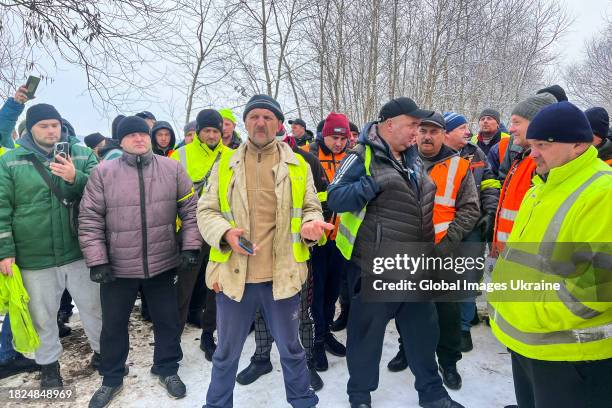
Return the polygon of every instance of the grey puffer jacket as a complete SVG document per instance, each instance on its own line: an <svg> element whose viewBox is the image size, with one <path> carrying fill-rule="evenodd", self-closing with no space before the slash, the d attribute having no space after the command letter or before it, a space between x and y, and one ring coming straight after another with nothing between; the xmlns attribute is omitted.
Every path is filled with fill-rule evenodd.
<svg viewBox="0 0 612 408"><path fill-rule="evenodd" d="M182 250L199 250L202 244L202 238L198 230L196 219L197 198L191 180L179 162L154 154L150 151L140 157L126 152L116 160L103 162L94 169L85 188L80 207L79 222L79 242L88 267L110 263L114 276L122 278L149 278L178 266L179 260L179 249L176 234L176 216L181 218Z"/></svg>

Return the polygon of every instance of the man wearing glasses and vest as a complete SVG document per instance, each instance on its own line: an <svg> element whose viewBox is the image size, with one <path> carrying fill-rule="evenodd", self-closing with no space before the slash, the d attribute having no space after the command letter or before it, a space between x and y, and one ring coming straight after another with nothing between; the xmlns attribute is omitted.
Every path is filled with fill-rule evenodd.
<svg viewBox="0 0 612 408"><path fill-rule="evenodd" d="M426 408L461 408L462 406L451 399L443 386L435 361L435 349L438 342L438 328L435 306L431 301L409 302L365 302L361 274L371 274L371 269L361 267L370 260L373 249L398 245L434 242L433 210L436 187L425 173L414 142L421 118L430 116L433 112L419 109L413 99L401 97L390 101L383 106L376 122L366 124L357 145L347 155L328 190L328 204L331 209L343 214L335 243L349 263L347 276L352 297L347 328L347 361L349 376L347 391L352 408L371 408L371 392L378 388L378 372L386 327L393 317L405 341L404 348L409 366L415 377L415 387L418 392L420 406Z"/></svg>
<svg viewBox="0 0 612 408"><path fill-rule="evenodd" d="M213 356L213 367L205 405L209 408L225 408L233 406L233 392L238 365L243 346L256 312L259 308L279 350L284 379L287 400L293 408L308 408L316 406L318 399L310 386L310 378L305 353L298 339L300 292L307 276L306 262L310 255L308 247L315 244L333 225L324 222L320 203L316 193L310 168L301 156L295 154L287 144L277 141L275 137L285 118L277 101L266 95L254 95L246 105L243 116L249 139L230 155L223 156L213 169L207 191L200 199L198 207L198 224L203 237L212 246L206 273L207 286L216 291L218 345Z"/></svg>
<svg viewBox="0 0 612 408"><path fill-rule="evenodd" d="M513 142L512 149L507 152L511 155L511 166L501 188L495 223L493 239L493 255L501 250L509 235L512 230L515 218L526 192L531 186L531 181L534 174L536 165L530 155L529 145L526 138L527 129L531 120L542 108L556 102L555 97L549 93L542 93L526 99L517 104L511 113L510 130L513 136Z"/></svg>
<svg viewBox="0 0 612 408"><path fill-rule="evenodd" d="M586 117L577 107L568 102L559 102L543 108L529 124L526 135L537 174L520 207L504 250L497 260L492 278L493 283L508 283L509 279L550 283L556 286L532 291L513 291L502 298L489 298L492 332L511 352L515 392L518 406L532 408L565 407L609 407L612 401L612 266L612 218L610 210L612 199L612 169L597 157L597 149L592 146L593 134Z"/></svg>

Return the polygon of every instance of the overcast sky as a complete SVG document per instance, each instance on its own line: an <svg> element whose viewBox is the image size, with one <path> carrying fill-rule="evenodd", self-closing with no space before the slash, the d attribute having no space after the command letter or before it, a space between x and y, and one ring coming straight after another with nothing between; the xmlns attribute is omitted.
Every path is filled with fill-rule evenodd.
<svg viewBox="0 0 612 408"><path fill-rule="evenodd" d="M43 83L38 87L36 102L54 104L61 114L71 122L80 136L95 132L100 132L106 136L110 137L110 123L114 116L113 112L109 118L102 116L94 107L89 95L85 92L86 86L84 74L68 66L64 66L56 73L50 73L54 78L54 82L48 85ZM565 64L582 59L584 42L600 32L603 24L605 15L612 15L612 0L566 0L570 13L574 15L575 20L570 30L559 43L558 50L565 56L562 60ZM130 115L143 110L150 110L155 114L158 120L172 120L166 115L170 110L157 102L147 106L134 106L132 112L125 112ZM182 135L182 129L176 129L177 135ZM241 117L240 112L235 112L237 117ZM314 127L313 123L308 126Z"/></svg>

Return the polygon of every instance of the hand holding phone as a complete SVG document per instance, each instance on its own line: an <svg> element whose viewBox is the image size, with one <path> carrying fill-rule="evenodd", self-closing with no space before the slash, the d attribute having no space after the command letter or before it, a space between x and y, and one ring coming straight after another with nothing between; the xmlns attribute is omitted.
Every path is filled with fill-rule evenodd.
<svg viewBox="0 0 612 408"><path fill-rule="evenodd" d="M29 76L27 81L26 84L26 95L28 99L32 99L35 97L35 93L40 82L40 78L35 76Z"/></svg>
<svg viewBox="0 0 612 408"><path fill-rule="evenodd" d="M255 255L257 250L257 246L246 239L242 237L244 230L239 228L232 228L224 233L223 238L230 246L233 251L239 254L249 256Z"/></svg>

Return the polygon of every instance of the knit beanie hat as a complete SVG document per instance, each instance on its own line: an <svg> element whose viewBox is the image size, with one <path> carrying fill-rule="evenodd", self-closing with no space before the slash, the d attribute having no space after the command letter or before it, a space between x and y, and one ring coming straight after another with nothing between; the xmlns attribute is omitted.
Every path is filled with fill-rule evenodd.
<svg viewBox="0 0 612 408"><path fill-rule="evenodd" d="M536 92L536 94L549 93L553 95L556 99L559 102L564 101L568 101L568 98L566 94L564 89L560 86L555 84L551 86L541 89Z"/></svg>
<svg viewBox="0 0 612 408"><path fill-rule="evenodd" d="M29 108L26 114L26 127L28 131L31 131L31 128L37 123L44 120L48 120L55 119L61 122L61 116L57 110L51 105L42 103L40 104L34 105Z"/></svg>
<svg viewBox="0 0 612 408"><path fill-rule="evenodd" d="M197 131L197 122L198 121L194 120L189 122L184 126L183 130L185 135L191 131Z"/></svg>
<svg viewBox="0 0 612 408"><path fill-rule="evenodd" d="M446 123L446 132L450 132L462 125L468 123L467 119L463 115L453 112L444 112L443 116Z"/></svg>
<svg viewBox="0 0 612 408"><path fill-rule="evenodd" d="M139 117L135 116L129 116L122 119L117 126L117 139L120 143L124 137L129 134L134 133L142 133L149 134L149 127L145 120Z"/></svg>
<svg viewBox="0 0 612 408"><path fill-rule="evenodd" d="M89 135L84 138L84 142L86 146L92 149L94 148L106 138L101 134L97 132Z"/></svg>
<svg viewBox="0 0 612 408"><path fill-rule="evenodd" d="M594 107L588 109L584 112L589 122L594 134L604 139L608 136L609 126L609 116L607 111L602 107Z"/></svg>
<svg viewBox="0 0 612 408"><path fill-rule="evenodd" d="M481 112L479 116L479 120L486 116L489 116L494 118L499 125L500 121L500 114L497 110L490 108L486 108Z"/></svg>
<svg viewBox="0 0 612 408"><path fill-rule="evenodd" d="M541 140L550 142L569 143L592 143L593 139L593 133L588 120L584 113L574 105L564 100L563 102L555 103L545 107L532 119L527 130L527 139L534 140Z"/></svg>
<svg viewBox="0 0 612 408"><path fill-rule="evenodd" d="M223 132L223 119L219 112L213 109L204 109L198 113L196 120L197 125L196 128L196 132L199 133L203 129L207 127L215 128L221 132Z"/></svg>
<svg viewBox="0 0 612 408"><path fill-rule="evenodd" d="M117 127L121 120L125 118L125 115L118 114L113 120L111 128L111 138L114 140L119 140L119 138L117 134Z"/></svg>
<svg viewBox="0 0 612 408"><path fill-rule="evenodd" d="M350 137L350 126L348 118L344 114L332 112L326 117L322 132L323 137L334 135L341 136Z"/></svg>
<svg viewBox="0 0 612 408"><path fill-rule="evenodd" d="M359 133L360 132L358 126L355 124L351 122L349 122L350 131L353 132Z"/></svg>
<svg viewBox="0 0 612 408"><path fill-rule="evenodd" d="M512 110L511 115L516 115L531 121L541 109L547 106L558 102L556 99L551 93L545 92L528 98L518 103Z"/></svg>
<svg viewBox="0 0 612 408"><path fill-rule="evenodd" d="M273 98L267 95L260 94L258 95L254 95L247 103L244 110L243 116L243 120L246 120L247 114L252 110L257 108L270 110L281 122L284 122L284 115L282 111L279 103Z"/></svg>
<svg viewBox="0 0 612 408"><path fill-rule="evenodd" d="M232 123L236 124L237 122L237 120L231 109L227 108L223 108L223 109L218 110L218 112L221 116L223 119L227 119L231 121Z"/></svg>

